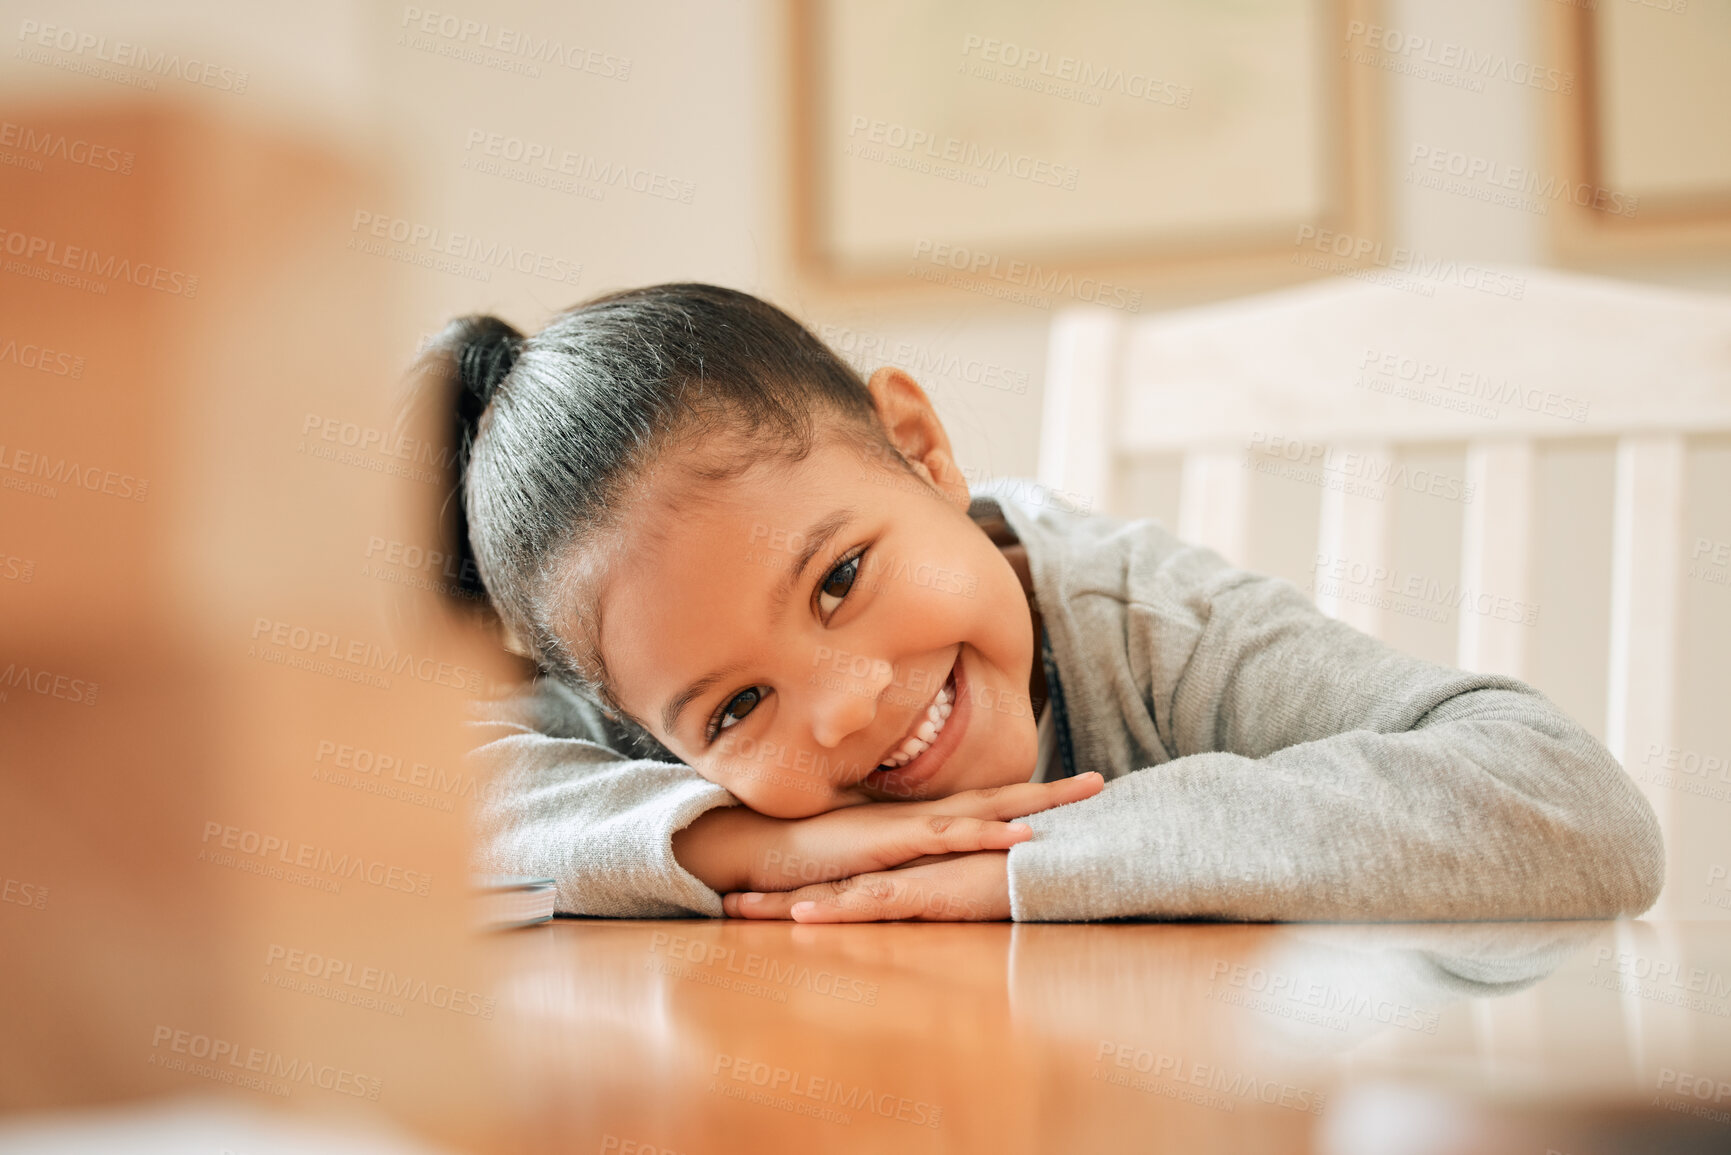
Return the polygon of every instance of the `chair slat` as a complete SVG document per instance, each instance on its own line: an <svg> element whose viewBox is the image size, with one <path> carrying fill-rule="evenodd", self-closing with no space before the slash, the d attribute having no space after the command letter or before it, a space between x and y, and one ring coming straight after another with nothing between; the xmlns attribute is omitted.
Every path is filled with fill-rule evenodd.
<svg viewBox="0 0 1731 1155"><path fill-rule="evenodd" d="M1530 641L1536 620L1531 613L1533 581L1532 541L1535 463L1534 443L1524 439L1472 443L1467 451L1466 479L1474 494L1463 519L1457 665L1466 670L1524 678L1528 676Z"/></svg>
<svg viewBox="0 0 1731 1155"><path fill-rule="evenodd" d="M1241 453L1226 451L1202 451L1184 455L1182 468L1178 536L1186 540L1212 548L1235 566L1246 565L1249 524L1249 472Z"/></svg>
<svg viewBox="0 0 1731 1155"><path fill-rule="evenodd" d="M1332 470L1325 470L1321 499L1317 547L1317 606L1324 612L1374 637L1383 637L1383 613L1378 603L1376 582L1324 580L1324 574L1342 563L1346 572L1387 572L1389 564L1388 495L1366 492L1364 487L1349 484L1351 479ZM1337 446L1341 458L1357 453L1369 460L1391 460L1393 449L1383 443Z"/></svg>
<svg viewBox="0 0 1731 1155"><path fill-rule="evenodd" d="M1673 433L1624 436L1618 443L1615 477L1606 746L1629 769L1643 751L1672 741L1677 656L1680 561L1683 536L1685 446L1683 438ZM1666 833L1675 832L1674 791L1641 783ZM1667 839L1668 874L1675 874L1678 847L1675 838ZM1675 907L1674 889L1668 887L1659 907Z"/></svg>
<svg viewBox="0 0 1731 1155"><path fill-rule="evenodd" d="M1104 512L1113 510L1114 459L1118 441L1113 423L1122 322L1117 315L1105 310L1071 310L1060 313L1054 321L1049 342L1037 479L1044 485L1083 501L1093 510Z"/></svg>

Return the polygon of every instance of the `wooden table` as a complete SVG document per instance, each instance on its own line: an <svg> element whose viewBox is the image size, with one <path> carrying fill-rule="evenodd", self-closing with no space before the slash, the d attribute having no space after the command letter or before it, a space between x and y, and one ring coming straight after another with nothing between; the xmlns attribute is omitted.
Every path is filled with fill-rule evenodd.
<svg viewBox="0 0 1731 1155"><path fill-rule="evenodd" d="M580 1152L890 1151L1077 1152L1482 1152L1731 1151L1731 923L1624 922L1350 925L1122 924L900 924L821 926L723 921L564 920L497 938L509 1061L544 1149Z"/></svg>

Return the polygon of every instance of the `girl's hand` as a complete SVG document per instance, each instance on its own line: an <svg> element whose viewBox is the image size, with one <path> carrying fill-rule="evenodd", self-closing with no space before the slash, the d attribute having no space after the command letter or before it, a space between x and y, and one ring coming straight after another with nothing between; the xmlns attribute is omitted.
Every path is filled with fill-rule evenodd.
<svg viewBox="0 0 1731 1155"><path fill-rule="evenodd" d="M938 921L998 921L1011 917L1007 877L1007 851L987 851L950 856L942 860L885 872L864 874L783 893L730 893L723 897L724 911L730 916L752 919L790 919L801 923L905 920Z"/></svg>
<svg viewBox="0 0 1731 1155"><path fill-rule="evenodd" d="M799 819L773 819L741 807L711 810L674 836L673 849L680 864L716 891L790 891L811 884L849 879L901 866L928 856L984 851L1002 851L1033 836L1030 828L1014 819L1093 796L1103 788L1104 778L1093 772L1049 783L1025 783L959 793L945 798L918 802L865 803Z"/></svg>

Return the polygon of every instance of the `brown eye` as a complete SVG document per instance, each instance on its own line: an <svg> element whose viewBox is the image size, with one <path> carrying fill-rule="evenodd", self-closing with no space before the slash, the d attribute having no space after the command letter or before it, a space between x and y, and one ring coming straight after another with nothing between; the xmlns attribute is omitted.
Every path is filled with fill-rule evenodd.
<svg viewBox="0 0 1731 1155"><path fill-rule="evenodd" d="M718 717L715 729L717 733L736 724L751 712L760 702L763 696L760 689L753 687L745 690L735 696L726 704Z"/></svg>
<svg viewBox="0 0 1731 1155"><path fill-rule="evenodd" d="M819 589L819 606L826 616L838 608L841 601L846 598L856 580L863 553L854 556L835 567L826 577ZM833 605L825 599L834 599Z"/></svg>

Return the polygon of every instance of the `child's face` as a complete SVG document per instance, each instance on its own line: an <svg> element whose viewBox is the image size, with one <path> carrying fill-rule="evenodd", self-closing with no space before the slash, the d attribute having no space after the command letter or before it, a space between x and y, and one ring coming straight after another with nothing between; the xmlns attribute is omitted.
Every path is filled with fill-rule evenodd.
<svg viewBox="0 0 1731 1155"><path fill-rule="evenodd" d="M827 436L801 463L767 463L730 482L704 487L698 501L678 468L660 470L635 509L626 536L600 588L600 648L615 698L672 752L755 810L774 817L802 817L865 801L929 798L1030 779L1035 766L1036 732L1027 692L1035 645L1027 599L1008 561L967 516L968 494L944 433L923 392L907 375L886 369L870 383L889 434L938 489L883 461L867 462L858 450ZM943 724L921 729L934 707Z"/></svg>

